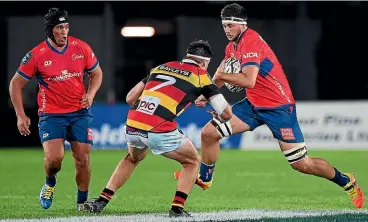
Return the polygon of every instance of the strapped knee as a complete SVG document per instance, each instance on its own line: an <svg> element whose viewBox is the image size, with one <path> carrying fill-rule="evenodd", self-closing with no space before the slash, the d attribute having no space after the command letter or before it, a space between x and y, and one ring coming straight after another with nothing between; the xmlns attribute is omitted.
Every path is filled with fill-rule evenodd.
<svg viewBox="0 0 368 222"><path fill-rule="evenodd" d="M283 151L284 155L290 164L292 164L299 161L303 159L307 156L307 150L305 144L306 143L301 143L295 147L286 151Z"/></svg>
<svg viewBox="0 0 368 222"><path fill-rule="evenodd" d="M221 138L229 136L233 133L231 125L229 121L222 123L218 120L214 118L213 118L211 122L214 126L216 130L219 134L221 137Z"/></svg>

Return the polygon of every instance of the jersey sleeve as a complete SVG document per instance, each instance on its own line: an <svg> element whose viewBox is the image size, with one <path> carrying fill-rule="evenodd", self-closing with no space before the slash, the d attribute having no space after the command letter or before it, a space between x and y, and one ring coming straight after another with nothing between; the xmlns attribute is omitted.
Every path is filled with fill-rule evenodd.
<svg viewBox="0 0 368 222"><path fill-rule="evenodd" d="M25 79L30 81L35 74L37 69L37 65L35 57L33 52L31 51L24 56L19 67L17 71L17 73Z"/></svg>
<svg viewBox="0 0 368 222"><path fill-rule="evenodd" d="M210 74L204 73L206 74L200 74L199 76L201 88L202 95L208 100L211 97L220 94L220 91L218 87L213 83L212 78L208 75Z"/></svg>
<svg viewBox="0 0 368 222"><path fill-rule="evenodd" d="M241 58L241 68L251 65L255 66L260 67L261 49L259 42L259 41L256 40L243 47L241 50L242 57Z"/></svg>
<svg viewBox="0 0 368 222"><path fill-rule="evenodd" d="M148 81L150 75L149 73L146 77L141 80L145 85Z"/></svg>
<svg viewBox="0 0 368 222"><path fill-rule="evenodd" d="M152 68L148 74L147 73L146 77L141 80L145 85L147 83L152 72L155 68Z"/></svg>
<svg viewBox="0 0 368 222"><path fill-rule="evenodd" d="M98 60L93 51L91 47L87 44L85 44L85 61L86 63L85 68L87 72L91 72L95 70L99 64Z"/></svg>

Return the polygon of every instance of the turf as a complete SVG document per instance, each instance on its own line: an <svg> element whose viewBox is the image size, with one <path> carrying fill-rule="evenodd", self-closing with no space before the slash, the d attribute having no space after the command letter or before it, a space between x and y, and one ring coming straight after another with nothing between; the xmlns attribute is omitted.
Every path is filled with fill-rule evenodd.
<svg viewBox="0 0 368 222"><path fill-rule="evenodd" d="M337 185L323 179L301 174L291 169L281 152L275 151L253 151L223 150L215 170L213 187L203 192L198 186L194 188L187 201L186 209L191 212L205 212L247 209L302 210L329 210L354 209L346 194ZM66 150L62 170L58 175L58 180L53 205L49 210L45 210L40 207L38 200L39 193L45 178L43 168L43 153L41 149L28 150L22 149L0 149L0 218L37 218L67 216L85 216L85 214L76 211L76 186L74 178L74 168L71 153ZM164 213L168 211L175 192L176 182L173 178L173 171L182 167L174 161L150 154L137 168L126 185L119 190L103 213L105 215L111 214ZM367 163L368 151L317 151L313 150L308 153L312 156L320 156L328 159L330 163L345 172L353 172L363 190L368 190L368 167ZM92 177L90 189L90 198L98 196L101 190L106 184L117 163L126 154L126 150L105 151L92 151L91 157Z"/></svg>

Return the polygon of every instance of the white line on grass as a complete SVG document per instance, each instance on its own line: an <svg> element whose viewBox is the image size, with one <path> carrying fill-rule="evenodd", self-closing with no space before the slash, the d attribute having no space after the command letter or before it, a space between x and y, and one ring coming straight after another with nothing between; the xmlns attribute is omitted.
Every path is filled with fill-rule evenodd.
<svg viewBox="0 0 368 222"><path fill-rule="evenodd" d="M210 221L220 221L246 219L260 219L275 218L273 219L282 218L302 218L318 216L330 216L344 214L368 214L368 208L363 210L356 210L326 211L290 211L282 210L284 211L268 210L253 210L231 211L216 212L206 213L192 213L193 218L169 218L167 214L136 214L132 215L110 216L84 216L62 217L54 218L32 219L12 219L0 220L2 222L13 222L17 221L22 222L38 222L42 221L53 222L59 222L76 221L80 222L85 221L91 222L92 221L100 222L127 221L137 222L140 221L144 222L151 221Z"/></svg>
<svg viewBox="0 0 368 222"><path fill-rule="evenodd" d="M25 199L28 197L23 195L23 196L8 195L2 195L1 197L0 195L0 199Z"/></svg>

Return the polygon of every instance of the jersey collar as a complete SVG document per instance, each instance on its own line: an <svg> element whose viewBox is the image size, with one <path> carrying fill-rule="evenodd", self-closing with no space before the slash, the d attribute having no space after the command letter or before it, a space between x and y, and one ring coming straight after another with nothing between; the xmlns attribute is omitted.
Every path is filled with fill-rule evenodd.
<svg viewBox="0 0 368 222"><path fill-rule="evenodd" d="M238 39L234 42L233 41L234 45L238 45L240 41L245 34L249 29L248 27L246 30L239 35Z"/></svg>
<svg viewBox="0 0 368 222"><path fill-rule="evenodd" d="M62 51L57 50L49 41L50 40L46 39L46 42L49 48L53 51L61 55L63 55L66 51L68 47L68 40L66 44L66 45L63 49Z"/></svg>
<svg viewBox="0 0 368 222"><path fill-rule="evenodd" d="M198 63L191 59L183 59L182 62L185 63L191 64L199 67L199 65L197 64Z"/></svg>

